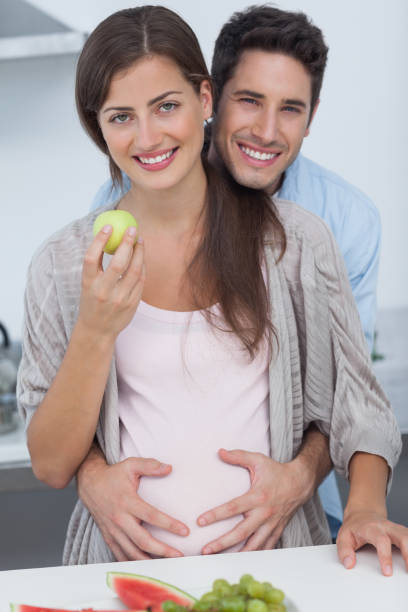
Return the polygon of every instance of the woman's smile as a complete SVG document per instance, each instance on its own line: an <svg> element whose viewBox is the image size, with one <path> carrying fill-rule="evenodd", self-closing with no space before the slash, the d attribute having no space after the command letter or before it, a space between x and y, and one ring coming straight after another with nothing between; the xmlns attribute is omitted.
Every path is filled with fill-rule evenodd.
<svg viewBox="0 0 408 612"><path fill-rule="evenodd" d="M175 147L170 149L158 151L151 153L142 153L142 154L133 156L133 158L139 166L148 171L158 171L168 167L172 162L174 160L179 147Z"/></svg>

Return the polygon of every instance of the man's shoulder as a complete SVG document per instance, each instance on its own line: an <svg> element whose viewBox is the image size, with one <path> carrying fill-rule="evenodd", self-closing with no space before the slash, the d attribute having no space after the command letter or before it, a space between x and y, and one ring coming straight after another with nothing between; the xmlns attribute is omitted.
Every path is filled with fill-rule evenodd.
<svg viewBox="0 0 408 612"><path fill-rule="evenodd" d="M336 173L299 153L293 164L287 169L280 194L281 197L295 202L325 219L329 224L337 218L350 217L355 218L362 216L366 221L379 222L379 213L373 202L365 193Z"/></svg>

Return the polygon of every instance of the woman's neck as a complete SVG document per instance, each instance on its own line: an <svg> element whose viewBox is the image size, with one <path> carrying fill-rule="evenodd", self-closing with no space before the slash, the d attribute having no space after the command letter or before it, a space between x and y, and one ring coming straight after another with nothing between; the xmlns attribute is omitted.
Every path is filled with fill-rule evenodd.
<svg viewBox="0 0 408 612"><path fill-rule="evenodd" d="M144 190L132 182L131 189L122 199L119 203L118 208L127 210L133 214L138 221L142 237L145 232L162 232L181 236L196 229L205 203L207 187L207 179L202 165L197 170L192 172L181 182L171 188L158 190Z"/></svg>

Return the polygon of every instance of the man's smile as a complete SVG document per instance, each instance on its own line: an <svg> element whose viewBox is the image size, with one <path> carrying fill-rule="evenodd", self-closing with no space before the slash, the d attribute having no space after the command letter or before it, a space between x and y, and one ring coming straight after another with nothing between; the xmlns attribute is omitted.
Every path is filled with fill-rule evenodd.
<svg viewBox="0 0 408 612"><path fill-rule="evenodd" d="M271 150L271 148L256 147L252 145L245 144L241 142L237 142L238 149L246 161L252 165L254 165L262 167L269 166L276 162L282 151L276 150Z"/></svg>

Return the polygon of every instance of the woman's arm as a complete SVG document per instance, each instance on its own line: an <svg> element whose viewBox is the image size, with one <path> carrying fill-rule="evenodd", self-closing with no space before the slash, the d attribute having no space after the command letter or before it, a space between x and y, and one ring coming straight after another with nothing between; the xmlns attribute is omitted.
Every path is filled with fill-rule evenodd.
<svg viewBox="0 0 408 612"><path fill-rule="evenodd" d="M95 434L101 404L113 352L114 339L96 336L79 322L74 329L65 357L55 378L43 401L33 415L27 433L27 441L32 463L33 471L37 478L56 488L63 488L69 483L77 468L88 451Z"/></svg>
<svg viewBox="0 0 408 612"><path fill-rule="evenodd" d="M134 235L129 229L106 270L102 268L103 249L112 230L109 225L97 235L86 253L83 268L81 297L78 318L62 363L43 400L34 414L27 431L28 444L34 472L39 479L56 488L62 488L68 484L86 455L94 437L101 404L117 335L131 320L141 297L144 280L143 246L140 242L133 248Z"/></svg>
<svg viewBox="0 0 408 612"><path fill-rule="evenodd" d="M387 520L386 497L387 482L389 475L389 468L385 460L379 456L362 452L355 452L349 464L349 473L350 487L348 500L344 513L344 521L337 538L337 549L339 559L347 569L353 568L356 563L355 551L367 544L373 545L377 550L382 572L386 577L392 575L392 544L400 549L408 571L408 528Z"/></svg>

